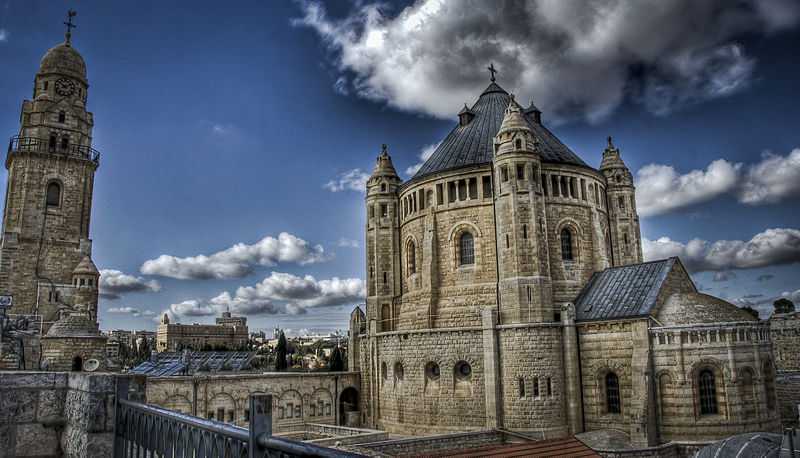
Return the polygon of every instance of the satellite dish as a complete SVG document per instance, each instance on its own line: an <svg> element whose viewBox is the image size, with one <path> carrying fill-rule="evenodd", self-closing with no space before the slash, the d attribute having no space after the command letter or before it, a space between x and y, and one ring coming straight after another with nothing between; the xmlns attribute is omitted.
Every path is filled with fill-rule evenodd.
<svg viewBox="0 0 800 458"><path fill-rule="evenodd" d="M96 371L99 367L100 366L100 362L96 359L88 359L84 364L84 365L83 369L88 372L92 372Z"/></svg>

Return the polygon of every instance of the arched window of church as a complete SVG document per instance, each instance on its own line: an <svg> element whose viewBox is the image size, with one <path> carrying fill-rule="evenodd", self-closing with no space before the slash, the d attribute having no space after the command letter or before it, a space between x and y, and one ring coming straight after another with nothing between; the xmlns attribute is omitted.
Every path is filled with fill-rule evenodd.
<svg viewBox="0 0 800 458"><path fill-rule="evenodd" d="M56 147L57 139L58 138L54 135L51 135L49 138L49 149L50 151L54 151Z"/></svg>
<svg viewBox="0 0 800 458"><path fill-rule="evenodd" d="M619 210L623 212L625 211L625 200L623 196L618 196L618 202Z"/></svg>
<svg viewBox="0 0 800 458"><path fill-rule="evenodd" d="M713 415L718 413L718 406L715 382L715 377L713 373L710 369L705 369L700 372L698 379L699 396L700 406L700 411L701 415Z"/></svg>
<svg viewBox="0 0 800 458"><path fill-rule="evenodd" d="M407 248L408 271L409 275L416 274L416 255L415 244L412 239L408 241Z"/></svg>
<svg viewBox="0 0 800 458"><path fill-rule="evenodd" d="M51 182L47 185L46 194L46 205L49 207L56 207L60 206L61 196L61 187L59 183L55 182Z"/></svg>
<svg viewBox="0 0 800 458"><path fill-rule="evenodd" d="M63 150L67 150L69 145L69 137L67 136L63 136L61 142L61 149Z"/></svg>
<svg viewBox="0 0 800 458"><path fill-rule="evenodd" d="M562 260L568 261L572 261L574 259L573 255L572 244L572 232L568 228L564 228L561 232L561 248Z"/></svg>
<svg viewBox="0 0 800 458"><path fill-rule="evenodd" d="M606 393L606 404L608 413L620 413L621 411L620 397L619 380L617 375L613 372L608 372L605 377Z"/></svg>
<svg viewBox="0 0 800 458"><path fill-rule="evenodd" d="M465 232L460 236L459 243L460 265L470 265L474 264L474 239L471 233Z"/></svg>
<svg viewBox="0 0 800 458"><path fill-rule="evenodd" d="M520 139L516 139L515 142L515 147L517 150L522 149L522 140Z"/></svg>
<svg viewBox="0 0 800 458"><path fill-rule="evenodd" d="M65 123L65 119L66 115L64 111L60 111L58 115L58 122L61 123Z"/></svg>

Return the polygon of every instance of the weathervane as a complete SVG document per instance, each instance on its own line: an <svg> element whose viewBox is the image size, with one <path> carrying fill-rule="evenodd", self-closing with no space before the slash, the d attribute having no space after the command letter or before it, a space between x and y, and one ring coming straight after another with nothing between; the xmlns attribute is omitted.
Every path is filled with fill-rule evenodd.
<svg viewBox="0 0 800 458"><path fill-rule="evenodd" d="M498 71L494 68L493 63L491 63L489 67L487 67L491 74L491 82L495 82L495 73Z"/></svg>
<svg viewBox="0 0 800 458"><path fill-rule="evenodd" d="M70 9L67 14L68 16L68 21L63 23L66 27L66 32L65 34L66 42L68 45L71 41L71 29L78 27L72 23L72 19L78 14L74 10Z"/></svg>

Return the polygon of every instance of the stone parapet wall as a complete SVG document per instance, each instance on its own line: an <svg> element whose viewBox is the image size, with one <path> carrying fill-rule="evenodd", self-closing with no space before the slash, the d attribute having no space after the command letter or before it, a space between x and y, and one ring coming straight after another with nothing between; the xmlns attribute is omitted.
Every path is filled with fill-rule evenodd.
<svg viewBox="0 0 800 458"><path fill-rule="evenodd" d="M316 423L336 425L342 417L340 396L347 389L352 388L360 395L360 374L352 372L335 372L301 373L286 372L278 373L194 376L149 377L147 383L147 397L148 403L195 416L223 421L242 427L248 427L249 396L254 393L268 393L273 395L273 430L278 433L288 431L308 423Z"/></svg>
<svg viewBox="0 0 800 458"><path fill-rule="evenodd" d="M27 457L59 457L76 458L112 456L114 421L114 403L117 379L124 376L100 373L96 374L53 372L0 372L0 454L6 458Z"/></svg>

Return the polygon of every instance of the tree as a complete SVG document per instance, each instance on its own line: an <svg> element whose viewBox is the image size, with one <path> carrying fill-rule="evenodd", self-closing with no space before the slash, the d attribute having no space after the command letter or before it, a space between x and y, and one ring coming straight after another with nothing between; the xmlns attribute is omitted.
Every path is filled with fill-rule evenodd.
<svg viewBox="0 0 800 458"><path fill-rule="evenodd" d="M759 314L759 312L755 309L749 306L744 306L746 307L742 307L742 309L750 314L755 318L758 319L760 319Z"/></svg>
<svg viewBox="0 0 800 458"><path fill-rule="evenodd" d="M344 363L341 350L338 346L333 349L329 363L329 371L344 371Z"/></svg>
<svg viewBox="0 0 800 458"><path fill-rule="evenodd" d="M287 349L287 342L284 333L281 331L276 349L275 371L284 371L287 367L286 357Z"/></svg>
<svg viewBox="0 0 800 458"><path fill-rule="evenodd" d="M783 314L784 313L791 313L795 311L795 304L790 300L786 298L780 298L773 302L775 313Z"/></svg>

